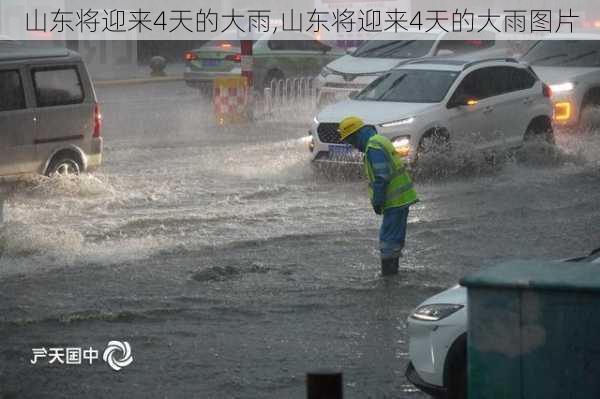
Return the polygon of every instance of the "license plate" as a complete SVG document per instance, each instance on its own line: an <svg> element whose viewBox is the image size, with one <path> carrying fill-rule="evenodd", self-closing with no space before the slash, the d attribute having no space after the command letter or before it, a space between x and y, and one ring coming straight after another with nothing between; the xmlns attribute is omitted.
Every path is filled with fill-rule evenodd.
<svg viewBox="0 0 600 399"><path fill-rule="evenodd" d="M330 158L333 159L352 161L357 161L361 160L362 156L361 156L360 152L355 149L350 145L345 145L342 144L338 145L329 145L329 150Z"/></svg>
<svg viewBox="0 0 600 399"><path fill-rule="evenodd" d="M221 64L221 60L215 59L205 59L203 60L202 61L202 65L205 67L216 67L220 65Z"/></svg>

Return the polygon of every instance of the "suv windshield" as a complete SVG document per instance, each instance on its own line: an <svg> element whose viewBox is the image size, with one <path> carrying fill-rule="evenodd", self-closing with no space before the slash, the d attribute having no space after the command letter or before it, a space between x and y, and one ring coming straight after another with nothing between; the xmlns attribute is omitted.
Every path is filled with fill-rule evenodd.
<svg viewBox="0 0 600 399"><path fill-rule="evenodd" d="M540 42L535 46L523 57L523 61L535 66L554 66L577 67L595 67L600 66L600 41L586 40L549 40Z"/></svg>
<svg viewBox="0 0 600 399"><path fill-rule="evenodd" d="M415 58L422 57L428 54L435 42L434 40L403 40L399 41L387 40L371 40L362 44L352 55L356 57L379 58Z"/></svg>
<svg viewBox="0 0 600 399"><path fill-rule="evenodd" d="M459 73L454 71L424 70L397 70L383 76L372 83L354 98L365 101L382 101L397 102L420 103L433 103L440 102L446 94Z"/></svg>

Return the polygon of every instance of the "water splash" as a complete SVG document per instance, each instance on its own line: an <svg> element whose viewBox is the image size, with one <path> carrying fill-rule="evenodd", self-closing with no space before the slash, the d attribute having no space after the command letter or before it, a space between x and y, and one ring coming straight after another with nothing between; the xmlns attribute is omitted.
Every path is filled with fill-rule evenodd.
<svg viewBox="0 0 600 399"><path fill-rule="evenodd" d="M413 172L416 178L423 181L453 178L469 178L481 176L493 176L508 170L513 173L515 168L539 168L560 167L566 165L584 166L600 161L600 135L564 133L556 134L556 145L541 141L534 140L526 142L518 148L511 150L489 150L485 151L477 148L474 142L454 142L449 145L432 146L427 152L420 155L417 165Z"/></svg>
<svg viewBox="0 0 600 399"><path fill-rule="evenodd" d="M6 222L0 226L0 255L8 257L47 256L56 257L64 257L71 260L80 253L84 240L82 234L74 230L60 226L52 226L36 224L35 225L16 222Z"/></svg>
<svg viewBox="0 0 600 399"><path fill-rule="evenodd" d="M39 175L26 175L6 185L5 190L11 195L21 195L29 197L47 198L66 197L76 197L83 198L107 196L115 196L115 190L106 177L99 175L84 174L80 175L57 175L52 177L48 177Z"/></svg>

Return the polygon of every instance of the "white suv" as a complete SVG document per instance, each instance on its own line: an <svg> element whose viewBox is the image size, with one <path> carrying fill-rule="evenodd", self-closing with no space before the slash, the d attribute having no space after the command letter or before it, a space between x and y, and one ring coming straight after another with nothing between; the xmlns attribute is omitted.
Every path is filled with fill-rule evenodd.
<svg viewBox="0 0 600 399"><path fill-rule="evenodd" d="M424 301L412 312L408 319L409 351L410 362L406 371L406 376L412 383L425 392L435 397L450 399L467 399L467 315L468 311L467 288L457 285ZM600 264L600 247L587 256L563 260L570 263L588 263Z"/></svg>
<svg viewBox="0 0 600 399"><path fill-rule="evenodd" d="M372 40L365 41L357 48L340 58L328 64L317 78L317 87L319 91L318 104L323 105L346 99L352 93L360 91L377 78L392 69L402 64L418 59L428 57L448 57L477 52L488 58L495 57L506 57L514 55L509 41L496 41L494 33L483 31L479 40L466 40L459 34L451 32L437 32L433 31L428 33L411 33L416 40L386 40L394 37L388 33L381 33Z"/></svg>
<svg viewBox="0 0 600 399"><path fill-rule="evenodd" d="M600 107L600 40L548 40L538 42L523 56L522 60L530 65L545 83L550 84L555 110L554 121L557 128L585 128L598 124L598 107ZM591 36L597 39L598 35Z"/></svg>
<svg viewBox="0 0 600 399"><path fill-rule="evenodd" d="M541 138L553 144L554 140L551 121L553 109L550 99L550 89L540 81L531 68L512 59L493 59L473 61L432 59L413 62L392 70L372 83L352 99L331 105L322 110L316 117L310 131L312 137L309 147L314 162L338 163L343 162L357 163L361 161L361 155L340 142L337 130L339 122L347 116L358 116L393 142L400 154L410 162L417 161L420 154L428 150L428 143L458 145L465 142L477 150L482 150L517 147L530 138Z"/></svg>

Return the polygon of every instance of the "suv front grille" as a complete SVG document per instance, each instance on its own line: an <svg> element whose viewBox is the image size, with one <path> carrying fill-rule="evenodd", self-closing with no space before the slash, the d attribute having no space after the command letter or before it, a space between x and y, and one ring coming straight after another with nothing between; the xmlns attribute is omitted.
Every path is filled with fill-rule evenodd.
<svg viewBox="0 0 600 399"><path fill-rule="evenodd" d="M341 144L339 137L338 129L339 125L338 123L322 123L318 125L317 131L318 135L321 142L326 143L337 144Z"/></svg>
<svg viewBox="0 0 600 399"><path fill-rule="evenodd" d="M322 143L333 144L343 144L339 138L339 131L338 133L339 123L320 123L317 129L317 133L319 138ZM367 126L372 127L372 125L364 125Z"/></svg>

